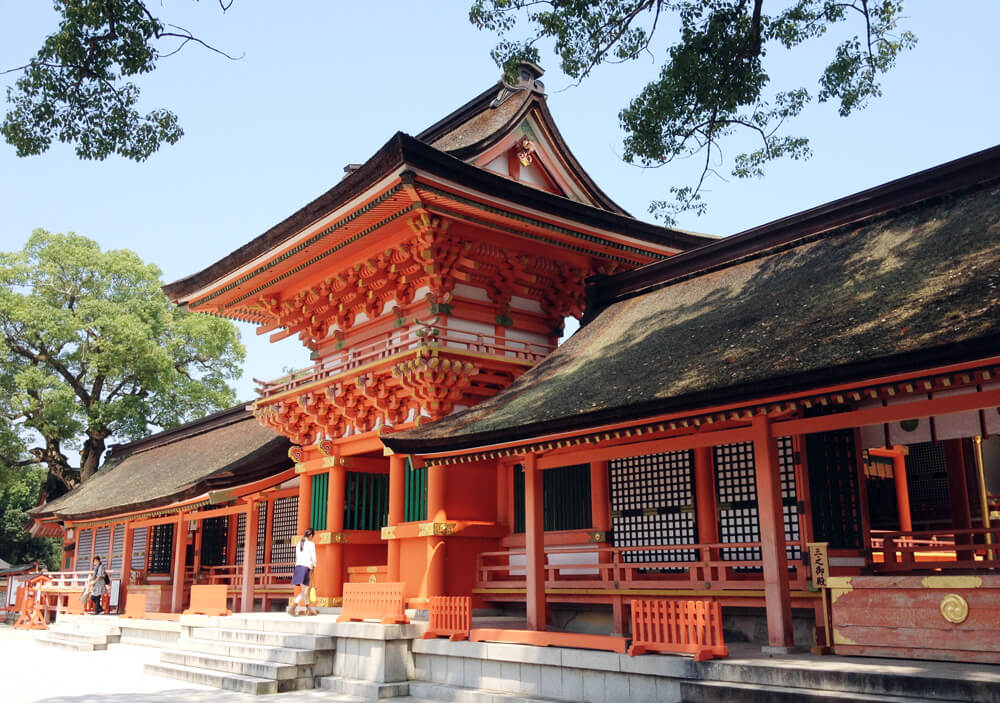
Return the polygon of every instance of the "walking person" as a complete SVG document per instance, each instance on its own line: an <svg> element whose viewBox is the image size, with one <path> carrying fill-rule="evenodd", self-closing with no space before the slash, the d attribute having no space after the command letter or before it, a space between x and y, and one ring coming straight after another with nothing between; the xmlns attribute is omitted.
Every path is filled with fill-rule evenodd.
<svg viewBox="0 0 1000 703"><path fill-rule="evenodd" d="M91 595L91 600L94 607L94 614L103 614L103 610L101 602L103 596L107 591L107 586L108 578L101 557L95 555L93 558L93 570L89 580L88 589Z"/></svg>
<svg viewBox="0 0 1000 703"><path fill-rule="evenodd" d="M307 615L317 615L318 611L309 604L308 593L312 572L315 568L317 563L315 545L313 541L314 532L313 528L307 528L296 549L296 561L292 581L294 587L293 600L285 611L290 615L297 616L299 606L305 604Z"/></svg>

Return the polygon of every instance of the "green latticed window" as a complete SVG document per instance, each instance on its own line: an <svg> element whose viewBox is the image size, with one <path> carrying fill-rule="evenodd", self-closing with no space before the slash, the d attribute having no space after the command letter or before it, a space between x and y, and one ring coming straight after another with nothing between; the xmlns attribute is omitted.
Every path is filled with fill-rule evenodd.
<svg viewBox="0 0 1000 703"><path fill-rule="evenodd" d="M329 477L329 473L312 474L312 492L310 522L310 527L314 530L323 530L327 529L327 511L328 499Z"/></svg>
<svg viewBox="0 0 1000 703"><path fill-rule="evenodd" d="M404 522L423 521L427 519L427 468L414 469L411 460L408 456L406 460L405 483Z"/></svg>
<svg viewBox="0 0 1000 703"><path fill-rule="evenodd" d="M344 521L344 527L348 530L378 530L388 523L388 499L389 475L360 472L346 472L345 496L346 502Z"/></svg>
<svg viewBox="0 0 1000 703"><path fill-rule="evenodd" d="M573 466L550 469L543 471L543 497L544 531L550 531L585 529L592 527L590 473L589 463ZM514 469L514 533L521 533L525 532L525 475L522 465L516 465Z"/></svg>

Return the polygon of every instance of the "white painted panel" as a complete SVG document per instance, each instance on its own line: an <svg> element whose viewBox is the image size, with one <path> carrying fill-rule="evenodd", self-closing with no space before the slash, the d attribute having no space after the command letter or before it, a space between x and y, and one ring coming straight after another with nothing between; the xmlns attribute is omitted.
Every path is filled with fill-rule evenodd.
<svg viewBox="0 0 1000 703"><path fill-rule="evenodd" d="M597 564L599 560L598 552L593 550L581 550L576 551L552 552L548 553L548 563L553 565L568 564L578 565L583 564ZM561 568L558 573L569 575L599 575L599 569L575 568Z"/></svg>
<svg viewBox="0 0 1000 703"><path fill-rule="evenodd" d="M509 176L509 166L507 154L504 152L486 165L486 169L505 176Z"/></svg>
<svg viewBox="0 0 1000 703"><path fill-rule="evenodd" d="M549 340L547 336L535 333L513 329L508 329L506 333L507 339L548 346Z"/></svg>
<svg viewBox="0 0 1000 703"><path fill-rule="evenodd" d="M978 410L967 411L947 414L934 417L935 437L939 440L965 438L978 436L981 432ZM941 398L959 395L966 395L977 392L975 388L963 388L936 392L932 395L936 398Z"/></svg>
<svg viewBox="0 0 1000 703"><path fill-rule="evenodd" d="M483 288L462 283L457 283L453 291L455 296L485 302L489 302L489 297L486 290Z"/></svg>
<svg viewBox="0 0 1000 703"><path fill-rule="evenodd" d="M448 332L456 331L485 335L492 337L494 334L494 326L480 322L455 318L448 318Z"/></svg>
<svg viewBox="0 0 1000 703"><path fill-rule="evenodd" d="M885 442L884 424L880 423L872 425L862 426L860 430L861 450L866 449L884 446ZM882 401L879 399L869 399L859 403L857 407L859 410L863 410L882 407Z"/></svg>
<svg viewBox="0 0 1000 703"><path fill-rule="evenodd" d="M543 312L541 305L539 301L517 296L512 296L510 303L511 307L516 309L539 313Z"/></svg>
<svg viewBox="0 0 1000 703"><path fill-rule="evenodd" d="M519 566L524 567L526 563L526 555L523 553L509 553L508 565L513 566ZM513 576L516 575L525 575L526 573L525 569L512 569L509 570L509 574Z"/></svg>
<svg viewBox="0 0 1000 703"><path fill-rule="evenodd" d="M1000 408L989 408L982 411L985 421L985 428L988 435L993 435L1000 434ZM983 391L987 391L1000 389L1000 383L994 383L990 384L984 384Z"/></svg>
<svg viewBox="0 0 1000 703"><path fill-rule="evenodd" d="M894 445L905 445L931 441L930 418L913 418L915 419L888 423L890 443ZM925 399L925 396L908 396L903 398L887 399L886 405L894 405L913 402Z"/></svg>

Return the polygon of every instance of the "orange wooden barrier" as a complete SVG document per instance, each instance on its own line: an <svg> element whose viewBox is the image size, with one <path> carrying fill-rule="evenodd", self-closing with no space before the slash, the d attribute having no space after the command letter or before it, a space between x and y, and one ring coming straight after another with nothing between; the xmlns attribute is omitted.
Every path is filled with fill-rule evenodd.
<svg viewBox="0 0 1000 703"><path fill-rule="evenodd" d="M80 615L85 614L85 604L81 599L83 593L82 589L78 591L72 591L67 593L67 604L65 609L61 611L67 614Z"/></svg>
<svg viewBox="0 0 1000 703"><path fill-rule="evenodd" d="M386 583L345 583L343 587L343 606L341 615L337 618L337 622L379 619L383 624L410 623L405 613L405 583L397 582Z"/></svg>
<svg viewBox="0 0 1000 703"><path fill-rule="evenodd" d="M191 585L191 598L189 608L183 611L183 615L200 614L213 616L233 614L227 607L227 585Z"/></svg>
<svg viewBox="0 0 1000 703"><path fill-rule="evenodd" d="M15 629L48 629L42 606L41 589L46 584L51 582L51 577L40 575L33 578L19 588L16 598L21 605L20 610L20 615L14 626Z"/></svg>
<svg viewBox="0 0 1000 703"><path fill-rule="evenodd" d="M471 598L466 596L458 597L446 597L434 596L429 599L429 625L427 630L423 635L423 639L429 639L437 637L447 637L453 641L468 639L472 623L471 608Z"/></svg>
<svg viewBox="0 0 1000 703"><path fill-rule="evenodd" d="M119 616L128 619L143 619L145 615L146 603L146 594L134 593L136 594L127 594L125 602L125 611Z"/></svg>
<svg viewBox="0 0 1000 703"><path fill-rule="evenodd" d="M532 645L537 646L553 646L600 650L625 653L625 638L616 636L533 630L496 629L492 628L477 628L470 631L470 640L475 642L486 641Z"/></svg>
<svg viewBox="0 0 1000 703"><path fill-rule="evenodd" d="M630 656L650 652L693 654L695 661L728 657L728 650L723 639L721 608L717 602L702 600L631 600L631 618L633 643L628 652Z"/></svg>

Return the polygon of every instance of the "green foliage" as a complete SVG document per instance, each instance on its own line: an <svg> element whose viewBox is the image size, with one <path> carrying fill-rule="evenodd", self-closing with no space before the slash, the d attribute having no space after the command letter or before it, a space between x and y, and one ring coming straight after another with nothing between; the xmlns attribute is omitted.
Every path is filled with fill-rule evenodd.
<svg viewBox="0 0 1000 703"><path fill-rule="evenodd" d="M879 76L892 68L899 53L915 45L916 39L909 31L895 34L902 10L903 0L798 0L774 15L763 14L763 0L474 0L470 13L471 23L500 37L492 57L510 74L521 60L539 62L538 42L551 39L565 74L582 81L600 64L630 61L661 47L653 42L657 31L670 19L679 27L679 39L666 50L666 60L658 75L619 114L625 134L623 158L628 162L654 168L697 153L705 159L698 184L670 188L673 198L654 202L649 209L671 223L675 214L686 210L705 211L700 191L707 175L715 173L720 141L739 132L752 134L759 147L736 155L731 173L738 178L762 177L767 162L779 158L805 159L811 155L808 138L780 133L783 127L813 100L806 87L791 87L772 92L765 64L769 47L791 49L826 32L852 22L862 31L843 40L819 79L818 102L839 101L839 113L845 117L880 95Z"/></svg>
<svg viewBox="0 0 1000 703"><path fill-rule="evenodd" d="M25 529L29 522L28 510L36 505L41 484L45 481L45 471L37 466L19 472L0 475L0 557L12 565L18 565L34 561L41 561L48 570L60 570L61 544L58 539L33 537Z"/></svg>
<svg viewBox="0 0 1000 703"><path fill-rule="evenodd" d="M46 152L54 139L75 145L78 157L85 159L103 159L112 154L143 162L164 143L175 144L183 134L175 114L165 109L155 109L143 115L137 108L141 90L129 79L155 70L158 60L172 54L191 41L210 47L186 31L163 22L138 0L54 0L54 7L61 17L58 31L47 38L32 62L13 70L24 73L6 93L10 107L0 131L21 157ZM225 11L232 0L219 0ZM174 42L164 50L160 49L164 42Z"/></svg>
<svg viewBox="0 0 1000 703"><path fill-rule="evenodd" d="M160 271L128 250L102 251L95 241L73 234L55 234L36 229L22 252L0 254L0 335L5 343L0 365L0 440L8 436L10 445L31 436L42 441L28 451L32 459L0 457L0 465L18 466L30 461L47 463L51 480L68 487L74 484L77 467L83 480L94 474L109 436L131 441L147 435L151 426L167 428L234 404L234 394L227 381L238 376L244 352L234 325L224 319L184 312L171 304L161 290ZM80 466L72 467L63 452L68 449L80 450Z"/></svg>

